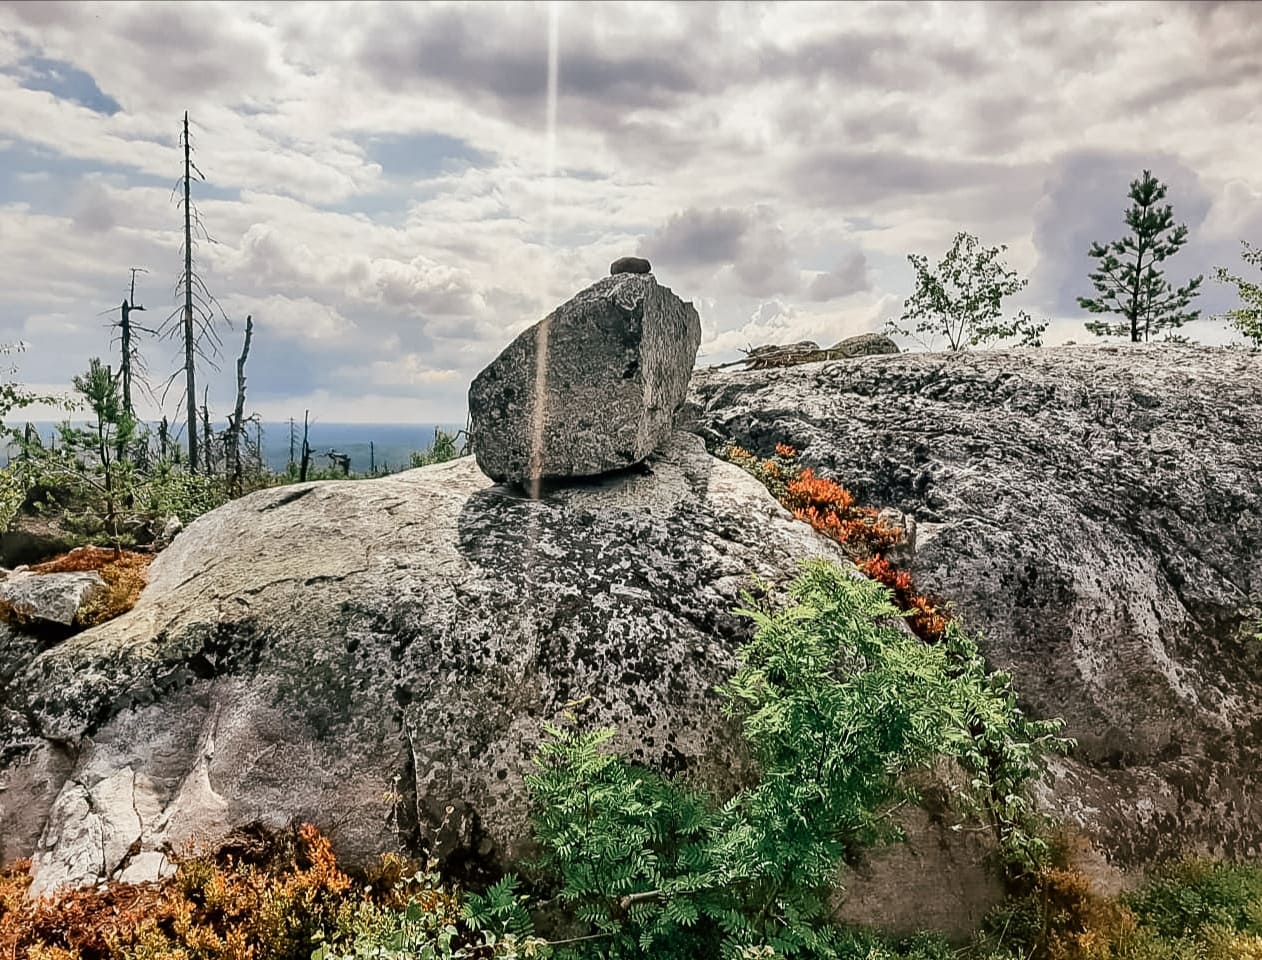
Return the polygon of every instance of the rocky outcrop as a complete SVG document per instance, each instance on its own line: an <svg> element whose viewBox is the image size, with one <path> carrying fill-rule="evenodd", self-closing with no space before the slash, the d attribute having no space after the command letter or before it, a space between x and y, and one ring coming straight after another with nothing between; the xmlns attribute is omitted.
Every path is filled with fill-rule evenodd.
<svg viewBox="0 0 1262 960"><path fill-rule="evenodd" d="M568 703L592 695L591 720L619 725L621 745L640 761L731 786L741 775L741 762L712 690L734 668L734 652L750 625L732 613L753 576L784 583L808 556L839 556L832 545L789 517L749 475L708 457L695 436L673 438L643 469L553 491L537 501L486 480L470 457L377 480L306 484L259 492L193 521L151 565L149 585L131 612L44 650L14 647L22 666L0 680L0 851L5 860L34 853L35 892L112 876L144 880L166 868L165 853L191 839L214 840L253 820L277 826L307 818L329 832L347 862L368 861L385 850L433 845L452 868L473 873L519 851L527 803L522 781L545 721L557 721Z"/></svg>
<svg viewBox="0 0 1262 960"><path fill-rule="evenodd" d="M473 381L468 394L473 446L479 467L491 478L531 487L542 480L582 477L628 468L642 461L668 437L684 397L700 341L700 323L695 309L658 284L651 274L619 273L593 284L519 336Z"/></svg>
<svg viewBox="0 0 1262 960"><path fill-rule="evenodd" d="M863 502L902 510L917 519L916 577L923 588L952 601L993 665L1009 671L1032 713L1064 717L1081 746L1073 758L1057 762L1042 799L1046 809L1081 827L1103 866L1131 868L1187 849L1216 855L1255 856L1262 844L1262 649L1252 639L1262 604L1262 356L1239 351L1161 345L887 356L757 371L704 371L694 378L690 405L698 431L712 444L734 441L758 453L770 453L776 441L794 445L806 462L849 485Z"/></svg>

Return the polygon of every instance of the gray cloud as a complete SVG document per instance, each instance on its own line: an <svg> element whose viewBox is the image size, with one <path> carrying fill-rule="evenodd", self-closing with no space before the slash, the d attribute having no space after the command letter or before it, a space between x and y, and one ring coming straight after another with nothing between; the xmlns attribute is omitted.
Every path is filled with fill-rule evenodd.
<svg viewBox="0 0 1262 960"><path fill-rule="evenodd" d="M436 82L501 110L508 118L533 128L543 125L548 75L548 8L511 5L477 5L461 8L388 5L375 9L368 27L360 36L357 60L380 82L391 89L417 89ZM569 121L617 117L639 107L666 108L698 89L704 76L697 51L702 46L681 35L664 44L600 42L587 18L566 14L559 29L559 94L564 102L560 109Z"/></svg>
<svg viewBox="0 0 1262 960"><path fill-rule="evenodd" d="M887 148L864 150L838 148L805 155L794 166L793 174L798 185L830 206L870 206L888 198L939 195L961 190L998 192L1018 180L1028 179L1032 169L1026 165L992 160L963 160L894 150Z"/></svg>
<svg viewBox="0 0 1262 960"><path fill-rule="evenodd" d="M753 226L750 216L743 211L732 209L701 210L689 209L674 215L651 237L645 239L640 246L640 253L651 260L681 268L704 266L716 267L734 262L740 254L744 234Z"/></svg>
<svg viewBox="0 0 1262 960"><path fill-rule="evenodd" d="M847 254L832 271L820 274L809 284L808 295L811 300L819 302L835 299L871 289L872 285L866 258L862 251L855 250Z"/></svg>
<svg viewBox="0 0 1262 960"><path fill-rule="evenodd" d="M84 39L89 38L113 52L115 69L128 78L124 89L102 89L126 107L134 107L139 98L148 104L177 96L203 103L222 96L238 103L245 93L274 85L276 78L268 68L272 61L261 31L248 29L248 19L224 15L221 9L198 3L101 4L46 2L16 2L3 5L19 25L35 29L30 39L37 41L49 33Z"/></svg>
<svg viewBox="0 0 1262 960"><path fill-rule="evenodd" d="M654 263L655 269L702 271L725 267L735 288L746 296L761 297L796 291L801 284L793 264L793 254L784 231L768 208L755 208L750 210L722 209L706 210L688 209L674 215L654 234L640 242L640 252Z"/></svg>
<svg viewBox="0 0 1262 960"><path fill-rule="evenodd" d="M257 5L0 4L0 145L48 162L0 164L0 337L30 334L33 346L23 365L53 383L73 373L66 342L105 354L109 337L91 317L119 300L128 265L151 267L146 297L157 311L178 265L178 218L166 186L178 170L174 136L183 107L192 109L203 167L220 191L199 197L217 244L199 250L216 293L255 313L259 332L252 389L279 402L324 386L333 404L380 391L400 400L394 416L413 417L441 397L458 417L467 379L514 334L638 245L664 280L699 305L708 358L765 338L827 340L877 324L907 296L907 250L940 251L958 228L1009 246L1012 265L1035 278L1028 292L1064 326L1077 324L1091 241L1120 237L1127 182L1147 166L1168 182L1176 216L1192 228L1191 242L1171 263L1171 280L1237 262L1240 237L1262 241L1262 182L1244 147L1260 141L1262 19L1253 4L1018 3L562 5L556 174L543 179L548 7L515 5ZM19 64L33 56L74 66L122 107L111 115L82 108L68 88L21 90ZM1205 309L1227 295L1206 282Z"/></svg>

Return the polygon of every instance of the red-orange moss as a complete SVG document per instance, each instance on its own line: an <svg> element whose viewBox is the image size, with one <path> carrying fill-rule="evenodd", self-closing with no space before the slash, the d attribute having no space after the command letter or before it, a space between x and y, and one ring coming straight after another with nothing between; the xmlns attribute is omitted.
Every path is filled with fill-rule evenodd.
<svg viewBox="0 0 1262 960"><path fill-rule="evenodd" d="M743 448L733 445L725 451L726 458L757 477L794 516L840 544L862 572L890 588L911 629L926 642L937 642L945 634L950 618L936 602L915 590L910 572L893 566L885 556L904 540L905 533L883 521L877 509L858 505L854 496L847 488L796 463L797 450L788 444L777 443L774 458L761 459Z"/></svg>
<svg viewBox="0 0 1262 960"><path fill-rule="evenodd" d="M207 960L308 960L316 932L335 930L365 904L402 909L406 898L454 923L459 914L455 896L439 889L410 894L399 880L413 868L398 858L386 858L378 874L357 885L339 867L328 839L308 824L295 831L271 838L258 833L241 836L215 856L188 857L179 861L175 875L159 883L135 884L112 882L93 889L67 890L56 897L30 901L21 899L29 883L29 860L0 875L0 960L121 960L134 957L196 958Z"/></svg>

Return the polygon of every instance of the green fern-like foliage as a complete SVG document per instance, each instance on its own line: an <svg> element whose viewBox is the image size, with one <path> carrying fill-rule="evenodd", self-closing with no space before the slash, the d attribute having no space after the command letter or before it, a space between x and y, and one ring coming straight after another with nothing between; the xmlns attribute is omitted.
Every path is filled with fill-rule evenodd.
<svg viewBox="0 0 1262 960"><path fill-rule="evenodd" d="M541 867L556 879L557 895L592 932L558 948L561 955L614 958L852 957L848 942L828 921L828 905L846 851L893 836L888 814L907 796L901 775L943 756L957 757L974 772L980 798L1000 803L992 818L1002 839L1020 831L1026 820L1020 789L1042 747L1057 745L1055 724L1031 724L1019 713L1005 675L986 675L975 647L954 628L943 645L929 646L899 627L899 612L884 587L821 561L807 566L792 588L795 604L781 611L747 610L757 627L737 673L721 690L727 714L739 721L760 773L757 783L722 801L631 764L606 750L615 731L552 727L528 782L533 794ZM1037 857L1037 846L1021 834L1018 856Z"/></svg>

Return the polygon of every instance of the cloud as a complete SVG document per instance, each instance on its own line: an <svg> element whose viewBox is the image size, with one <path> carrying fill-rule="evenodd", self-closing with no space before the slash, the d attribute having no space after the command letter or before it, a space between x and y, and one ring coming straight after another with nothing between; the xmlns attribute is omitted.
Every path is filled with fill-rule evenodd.
<svg viewBox="0 0 1262 960"><path fill-rule="evenodd" d="M867 261L862 251L855 250L846 255L831 271L817 274L810 284L808 291L809 298L814 301L825 301L839 298L855 293L870 290L873 284L868 272Z"/></svg>
<svg viewBox="0 0 1262 960"><path fill-rule="evenodd" d="M792 267L793 254L784 231L766 208L747 210L723 209L705 210L689 209L671 216L661 228L641 242L639 251L654 263L668 268L720 277L743 295L755 297L795 291L800 285L800 279Z"/></svg>
<svg viewBox="0 0 1262 960"><path fill-rule="evenodd" d="M111 355L109 323L134 266L147 268L138 293L157 319L176 307L171 287L182 265L180 211L170 192L181 171L180 121L188 109L201 170L193 195L213 240L197 244L198 269L235 322L252 312L258 325L250 372L251 397L269 411L325 403L319 414L462 420L467 381L517 333L603 274L615 257L643 251L661 281L698 305L708 363L761 340L831 342L896 316L910 284L907 253L941 254L959 229L1008 247L1008 263L1033 281L1011 305L1051 316L1053 338L1080 337L1090 241L1120 237L1127 182L1147 166L1169 184L1176 217L1192 230L1188 246L1169 262L1172 280L1238 263L1239 239L1262 240L1262 175L1247 144L1262 142L1261 21L1248 3L1080 3L1066 32L1064 5L1017 2L930 4L488 4L220 5L192 2L181 5L36 3L0 5L0 339L28 338L21 374L32 382L66 383L90 355ZM557 128L547 130L550 18L556 9ZM212 397L231 398L232 370L204 372ZM173 369L173 343L147 343L155 373ZM1230 291L1206 282L1205 312L1226 306ZM236 349L240 328L225 332L227 353Z"/></svg>
<svg viewBox="0 0 1262 960"><path fill-rule="evenodd" d="M277 294L262 298L233 296L226 299L222 305L229 316L240 317L251 315L255 318L256 335L300 341L324 349L336 350L353 341L361 332L353 321L347 319L336 309L307 297L292 298Z"/></svg>

